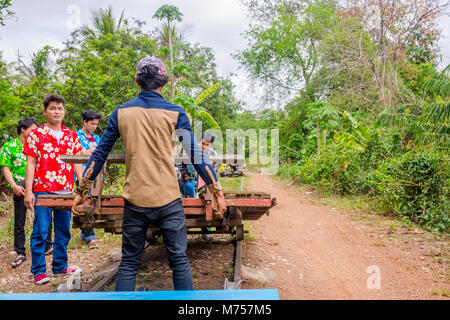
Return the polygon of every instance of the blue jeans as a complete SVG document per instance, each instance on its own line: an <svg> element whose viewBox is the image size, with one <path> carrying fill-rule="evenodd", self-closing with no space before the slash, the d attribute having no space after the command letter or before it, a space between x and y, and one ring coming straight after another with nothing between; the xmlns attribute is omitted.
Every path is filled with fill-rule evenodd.
<svg viewBox="0 0 450 320"><path fill-rule="evenodd" d="M81 228L80 239L80 240L84 241L89 242L96 239L95 233L93 228ZM89 189L87 194L91 194L91 189ZM75 179L76 181L76 177L75 175ZM85 169L85 166L84 167Z"/></svg>
<svg viewBox="0 0 450 320"><path fill-rule="evenodd" d="M32 259L31 272L36 276L46 272L46 266L45 251L47 235L53 212L54 235L52 270L54 274L63 272L68 267L67 263L68 259L67 252L67 247L71 237L70 231L71 215L71 211L59 210L54 210L51 208L34 206L34 214L33 229L30 240L30 246ZM35 194L36 200L41 195L51 194L53 193L39 192Z"/></svg>
<svg viewBox="0 0 450 320"><path fill-rule="evenodd" d="M86 240L84 241L89 242L96 239L95 233L93 228L83 228L81 229L80 238L82 240Z"/></svg>
<svg viewBox="0 0 450 320"><path fill-rule="evenodd" d="M173 272L172 277L175 290L193 290L192 276L189 261L186 253L187 245L187 233L185 217L181 199L178 199L160 208L144 208L135 206L125 200L122 229L123 230L122 245L122 259L119 268L116 284L116 291L135 291L136 277L142 254L144 249L146 234L149 224L161 229L170 267Z"/></svg>

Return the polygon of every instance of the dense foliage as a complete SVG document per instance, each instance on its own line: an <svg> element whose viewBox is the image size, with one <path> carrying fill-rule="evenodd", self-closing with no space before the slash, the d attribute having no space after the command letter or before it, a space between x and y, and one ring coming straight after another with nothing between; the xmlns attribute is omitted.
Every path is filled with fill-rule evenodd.
<svg viewBox="0 0 450 320"><path fill-rule="evenodd" d="M146 22L135 19L128 20L123 12L116 18L112 7L93 10L90 23L74 31L62 50L46 46L32 55L30 62L22 56L16 61L5 61L0 57L0 145L17 135L16 128L18 122L22 117L33 116L41 125L45 120L42 111L44 98L48 93L61 94L66 100L66 114L63 124L68 127L77 130L83 125L81 114L88 109L95 110L104 117L96 133L101 135L105 129L108 117L117 106L137 96L141 90L135 82L136 63L145 56L158 56L165 62L169 75L170 83L164 88L162 95L174 103L183 106L192 120L202 121L202 129L219 128L241 108L241 103L234 95L234 87L229 76L219 76L211 48L187 42L174 26L182 15L174 6L164 6L155 13L155 18L170 19L170 44L167 39L167 23L149 32L143 32ZM120 139L114 147L114 153L124 153L123 144ZM111 166L110 175L115 178L120 169L118 166ZM159 23L156 19L149 21Z"/></svg>
<svg viewBox="0 0 450 320"><path fill-rule="evenodd" d="M112 8L93 10L91 23L76 29L61 51L47 46L32 55L30 64L22 61L7 62L0 58L0 144L15 136L15 126L20 118L31 115L42 123L42 101L47 93L59 93L68 100L65 124L75 129L81 126L81 113L87 109L96 110L107 118L116 106L136 96L140 91L134 80L136 62L147 54L162 57L168 68L170 82L164 89L163 96L184 107L192 120L202 120L203 131L210 128L231 129L278 129L281 163L279 173L326 192L344 195L365 196L379 212L396 215L403 220L416 223L435 232L448 233L450 228L449 203L450 66L439 68L439 51L437 44L440 34L436 19L448 11L448 5L436 0L407 1L367 0L240 0L248 10L250 24L243 36L249 41L246 49L235 52L235 58L248 73L251 83L266 88L262 103L273 106L257 111L243 110L243 103L236 98L230 76L219 76L212 49L188 42L176 27L184 15L174 6L164 5L155 12L151 21L160 25L151 32L143 32L146 22L133 19L131 23L123 13L116 19ZM10 1L0 1L0 26L4 21ZM119 143L114 151L123 152L123 146ZM106 124L103 120L99 130L101 134ZM244 150L249 155L249 145Z"/></svg>
<svg viewBox="0 0 450 320"><path fill-rule="evenodd" d="M416 223L433 231L448 233L450 228L449 185L450 83L449 78L450 66L439 71L437 41L440 35L436 25L437 18L449 8L433 0L417 2L397 1L395 7L392 1L310 1L278 0L267 1L243 0L248 9L252 23L245 35L248 40L247 48L237 53L237 57L252 78L278 94L278 101L283 98L288 100L270 124L280 129L280 142L282 161L279 174L296 179L299 183L313 186L325 192L343 195L362 196L371 201L376 211L396 215L405 221Z"/></svg>
<svg viewBox="0 0 450 320"><path fill-rule="evenodd" d="M136 64L142 57L155 55L164 58L174 85L175 96L171 97L172 87L170 83L163 91L163 96L184 107L193 120L197 119L204 122L203 129L216 128L241 108L241 102L236 99L233 92L234 86L229 77L218 75L211 48L203 47L182 40L182 36L173 28L173 51L166 46L164 33L143 32L143 26L147 23L135 19L131 22L125 18L123 12L117 20L111 7L92 11L92 24L83 26L73 32L71 38L66 41L64 49L59 50L46 46L32 55L30 63L24 62L22 57L17 61L8 63L0 58L0 102L2 106L0 112L1 144L15 136L15 128L19 119L26 116L33 116L40 122L44 122L42 100L48 92L63 95L67 101L64 125L76 129L82 125L81 115L84 110L91 109L100 113L106 118L119 105L137 96L140 90L135 81L135 72ZM101 134L106 125L106 121L101 121L99 133ZM168 51L171 57L169 62Z"/></svg>

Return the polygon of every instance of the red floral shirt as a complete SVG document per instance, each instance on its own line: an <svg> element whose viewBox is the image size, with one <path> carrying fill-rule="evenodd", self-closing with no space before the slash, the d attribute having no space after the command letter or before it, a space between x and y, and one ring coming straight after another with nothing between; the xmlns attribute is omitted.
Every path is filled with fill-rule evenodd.
<svg viewBox="0 0 450 320"><path fill-rule="evenodd" d="M78 136L76 132L61 125L62 134L59 140L51 134L51 132L46 124L34 130L28 135L24 145L22 153L30 156L36 159L36 166L34 178L34 192L55 192L64 190L69 191L73 191L74 185L74 170L73 165L64 163L59 157L63 155L76 155L81 149L81 145Z"/></svg>

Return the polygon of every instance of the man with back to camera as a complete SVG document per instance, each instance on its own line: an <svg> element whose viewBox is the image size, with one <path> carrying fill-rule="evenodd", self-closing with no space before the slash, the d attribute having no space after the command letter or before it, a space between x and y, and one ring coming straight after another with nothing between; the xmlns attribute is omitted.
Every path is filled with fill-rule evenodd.
<svg viewBox="0 0 450 320"><path fill-rule="evenodd" d="M227 209L221 186L211 165L194 138L189 119L183 108L174 105L162 97L161 90L168 81L165 68L161 60L154 57L146 57L139 61L136 68L136 81L142 90L138 97L120 106L112 112L100 144L91 156L77 189L77 194L73 202L72 212L77 215L83 215L76 211L75 207L84 200L84 196L103 166L116 140L122 136L125 145L126 153L126 177L123 190L124 201L122 251L122 257L116 282L116 291L134 291L141 256L144 249L147 228L150 224L160 228L166 248L175 290L193 290L191 269L186 252L187 246L187 233L185 216L174 164L173 153L175 142L172 137L175 132L187 152L196 170L206 183L211 192L216 196L219 212L223 214Z"/></svg>

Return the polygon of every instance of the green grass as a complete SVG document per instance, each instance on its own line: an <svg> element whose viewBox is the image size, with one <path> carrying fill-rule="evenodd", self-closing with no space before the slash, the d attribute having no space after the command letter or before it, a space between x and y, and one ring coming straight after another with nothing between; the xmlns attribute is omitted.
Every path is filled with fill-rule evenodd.
<svg viewBox="0 0 450 320"><path fill-rule="evenodd" d="M0 217L2 221L0 225L0 245L12 248L14 240L14 210L12 201L0 201ZM25 225L25 235L26 239L30 238L33 226L33 219L28 209ZM29 245L29 241L27 240L24 248L28 251L30 250Z"/></svg>
<svg viewBox="0 0 450 320"><path fill-rule="evenodd" d="M233 277L234 270L232 266L228 266L225 271L225 272L227 276L227 278L229 278Z"/></svg>
<svg viewBox="0 0 450 320"><path fill-rule="evenodd" d="M147 273L139 273L136 280L140 282L148 282L150 279L150 275Z"/></svg>
<svg viewBox="0 0 450 320"><path fill-rule="evenodd" d="M253 281L253 285L256 287L260 286L265 287L267 287L268 283L265 281L261 282L263 281L255 280L251 280Z"/></svg>
<svg viewBox="0 0 450 320"><path fill-rule="evenodd" d="M242 177L222 177L224 178L220 178L220 181L222 186L225 191L240 191L241 189L241 181ZM250 232L248 233L244 233L244 241L249 242L255 241L255 237L248 221L243 221L244 226L244 230L248 230ZM250 177L248 176L244 176L244 191L250 189L248 188L250 181Z"/></svg>
<svg viewBox="0 0 450 320"><path fill-rule="evenodd" d="M223 190L228 191L240 191L241 189L241 181L242 177L219 177L219 180L222 186ZM249 183L250 181L250 177L246 176L244 176L244 191L248 190Z"/></svg>
<svg viewBox="0 0 450 320"><path fill-rule="evenodd" d="M393 231L397 231L400 226L398 225L400 224L395 221L391 221L393 222L389 222L388 225L390 230Z"/></svg>
<svg viewBox="0 0 450 320"><path fill-rule="evenodd" d="M6 287L4 288L0 288L0 293L7 293L13 290L13 288L11 287Z"/></svg>
<svg viewBox="0 0 450 320"><path fill-rule="evenodd" d="M249 172L258 173L260 173L260 167L256 164L247 164L247 168Z"/></svg>
<svg viewBox="0 0 450 320"><path fill-rule="evenodd" d="M248 230L249 231L248 233L244 233L244 241L247 242L251 242L255 241L256 238L255 237L252 229L248 221L243 221L244 226L244 230Z"/></svg>
<svg viewBox="0 0 450 320"><path fill-rule="evenodd" d="M116 283L117 282L113 281L112 282L105 286L104 287L102 291L106 292L110 292L115 291L115 287Z"/></svg>
<svg viewBox="0 0 450 320"><path fill-rule="evenodd" d="M450 297L450 290L446 289L441 290L435 289L433 289L432 292L433 295L438 295L444 297Z"/></svg>
<svg viewBox="0 0 450 320"><path fill-rule="evenodd" d="M95 235L97 240L102 239L102 245L107 246L121 246L121 240L122 238L120 234L119 235L113 234L106 232L102 229L94 228ZM80 241L80 237L81 229L76 228L76 229L71 228L71 239L68 245L68 250L74 250L83 248L87 248L87 244Z"/></svg>

